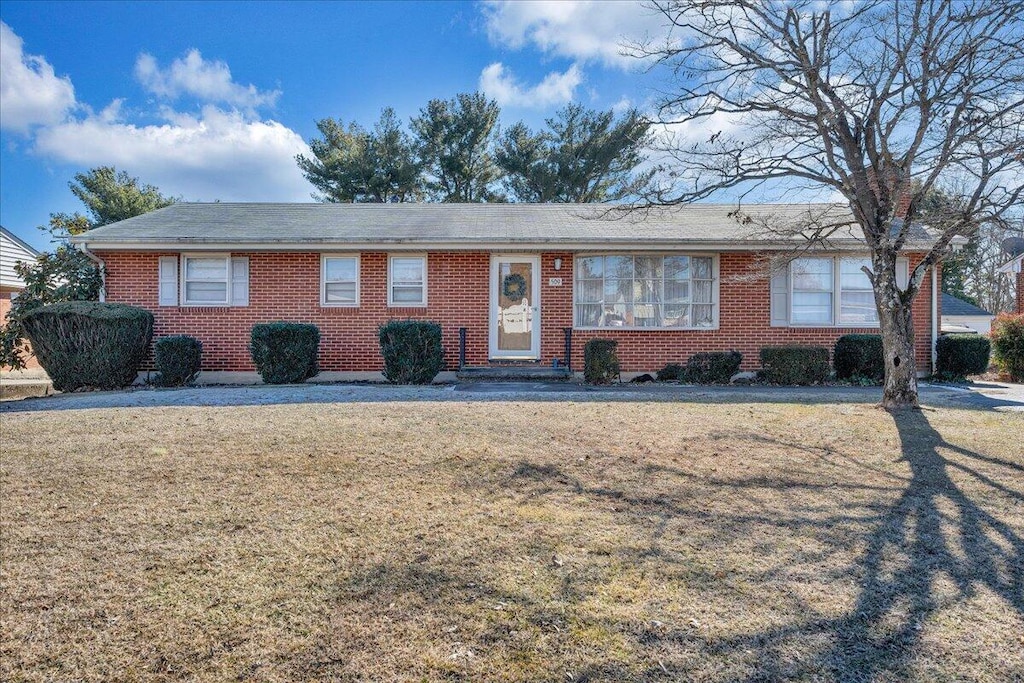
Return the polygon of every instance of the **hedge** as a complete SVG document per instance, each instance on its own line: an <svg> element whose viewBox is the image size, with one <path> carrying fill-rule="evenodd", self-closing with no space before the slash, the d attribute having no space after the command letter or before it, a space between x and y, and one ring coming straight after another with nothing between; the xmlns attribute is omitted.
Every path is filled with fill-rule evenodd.
<svg viewBox="0 0 1024 683"><path fill-rule="evenodd" d="M836 377L840 379L848 379L863 378L878 381L883 380L885 370L882 337L876 334L849 334L839 337L834 346L834 362Z"/></svg>
<svg viewBox="0 0 1024 683"><path fill-rule="evenodd" d="M1004 313L997 316L992 326L991 333L991 342L996 362L1002 371L1009 374L1011 381L1018 382L1024 382L1024 314L1014 314Z"/></svg>
<svg viewBox="0 0 1024 683"><path fill-rule="evenodd" d="M619 379L620 371L620 364L617 354L617 340L595 338L588 341L584 348L584 377L586 382L590 384L608 384Z"/></svg>
<svg viewBox="0 0 1024 683"><path fill-rule="evenodd" d="M830 374L828 348L819 346L780 346L778 347L761 347L760 354L763 379L771 384L794 385L815 384L825 382Z"/></svg>
<svg viewBox="0 0 1024 683"><path fill-rule="evenodd" d="M314 376L319 372L317 361L320 333L319 329L313 324L282 322L255 324L251 329L249 349L251 357L256 368L265 383L272 384L299 383Z"/></svg>
<svg viewBox="0 0 1024 683"><path fill-rule="evenodd" d="M937 372L940 377L956 379L961 379L967 376L984 373L988 368L991 345L987 337L976 334L951 334L941 336L936 343L937 361Z"/></svg>
<svg viewBox="0 0 1024 683"><path fill-rule="evenodd" d="M69 301L41 307L24 314L21 320L36 357L57 390L68 392L86 388L113 389L131 385L137 378L139 369L146 356L152 336L153 316L148 310L122 304L87 301Z"/></svg>
<svg viewBox="0 0 1024 683"><path fill-rule="evenodd" d="M383 374L388 381L398 384L429 384L444 367L444 357L441 325L435 322L408 320L402 321L392 320L378 327L378 337L384 364Z"/></svg>
<svg viewBox="0 0 1024 683"><path fill-rule="evenodd" d="M157 340L154 346L154 365L158 373L155 383L162 386L181 386L191 383L198 375L201 369L202 344L197 338L187 335L166 336Z"/></svg>

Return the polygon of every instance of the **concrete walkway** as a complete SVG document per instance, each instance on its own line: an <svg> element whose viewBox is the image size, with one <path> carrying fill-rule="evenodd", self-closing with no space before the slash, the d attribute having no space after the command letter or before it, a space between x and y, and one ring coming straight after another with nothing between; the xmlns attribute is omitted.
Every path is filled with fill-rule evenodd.
<svg viewBox="0 0 1024 683"><path fill-rule="evenodd" d="M145 408L199 406L236 406L308 403L326 403L428 401L562 401L585 402L627 401L724 403L739 402L772 403L852 403L877 404L882 392L879 387L834 387L696 386L649 384L629 384L601 387L593 387L570 383L474 383L456 385L416 387L361 384L309 384L291 385L211 386L170 389L139 388L120 391L65 394L0 403L0 413L45 410L80 410L102 408ZM990 383L970 385L920 385L922 404L1024 413L1024 385Z"/></svg>

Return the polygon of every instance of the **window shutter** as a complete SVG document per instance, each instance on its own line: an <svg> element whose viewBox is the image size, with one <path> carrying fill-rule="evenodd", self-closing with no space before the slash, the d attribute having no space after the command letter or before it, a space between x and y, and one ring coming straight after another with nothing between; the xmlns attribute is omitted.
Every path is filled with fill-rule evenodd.
<svg viewBox="0 0 1024 683"><path fill-rule="evenodd" d="M231 274L232 284L231 305L236 306L249 306L249 261L247 257L231 257Z"/></svg>
<svg viewBox="0 0 1024 683"><path fill-rule="evenodd" d="M770 301L771 313L771 327L787 327L789 323L789 269L788 264L772 272Z"/></svg>
<svg viewBox="0 0 1024 683"><path fill-rule="evenodd" d="M896 277L897 285L901 288L906 288L909 283L909 259L905 258L898 258L896 262Z"/></svg>
<svg viewBox="0 0 1024 683"><path fill-rule="evenodd" d="M159 258L159 273L158 277L159 287L158 301L160 306L178 306L178 256L163 256Z"/></svg>

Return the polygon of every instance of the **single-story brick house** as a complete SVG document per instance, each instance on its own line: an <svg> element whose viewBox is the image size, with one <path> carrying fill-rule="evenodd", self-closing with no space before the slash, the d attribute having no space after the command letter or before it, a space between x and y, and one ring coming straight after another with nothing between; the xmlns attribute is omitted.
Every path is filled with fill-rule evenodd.
<svg viewBox="0 0 1024 683"><path fill-rule="evenodd" d="M760 205L743 209L753 223L734 218L735 206L703 205L623 215L604 206L505 204L318 204L178 203L154 212L89 231L73 240L106 267L105 300L142 306L155 314L155 335L190 334L202 340L204 375L209 381L254 370L246 348L253 323L281 320L315 323L322 333L319 363L326 379L378 378L382 364L376 336L377 326L390 319L428 319L441 323L448 370L459 368L461 334L466 366L516 362L550 365L555 359L581 370L583 345L594 337L616 338L624 375L652 371L700 351L736 349L744 354L744 369L756 368L761 345L832 344L842 333L878 331L871 288L860 267L867 262L863 241L851 232L832 235L828 248L806 252L769 276L762 262L770 254L790 253L802 240L755 233L754 223L795 224L810 215L839 217L846 209L837 205ZM936 289L927 281L914 309L917 361L922 371L930 370L940 311ZM908 257L898 264L901 278L921 258L932 237L926 227L914 226Z"/></svg>

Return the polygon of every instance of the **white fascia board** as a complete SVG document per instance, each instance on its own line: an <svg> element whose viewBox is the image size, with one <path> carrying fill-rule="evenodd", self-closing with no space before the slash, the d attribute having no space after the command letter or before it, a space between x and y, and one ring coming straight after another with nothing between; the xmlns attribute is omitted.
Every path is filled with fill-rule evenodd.
<svg viewBox="0 0 1024 683"><path fill-rule="evenodd" d="M193 250L240 252L295 251L311 252L334 251L420 251L508 251L512 252L543 251L583 252L592 251L653 252L679 250L716 252L787 251L802 244L758 241L651 240L642 242L623 240L610 240L595 242L414 242L398 240L385 242L336 242L330 241L276 242L220 242L196 240L164 241L126 241L78 240L77 244L86 244L91 251L151 251L174 252ZM824 252L865 252L865 246L862 241L847 241L813 249ZM912 252L927 250L926 245L906 244L903 251Z"/></svg>

